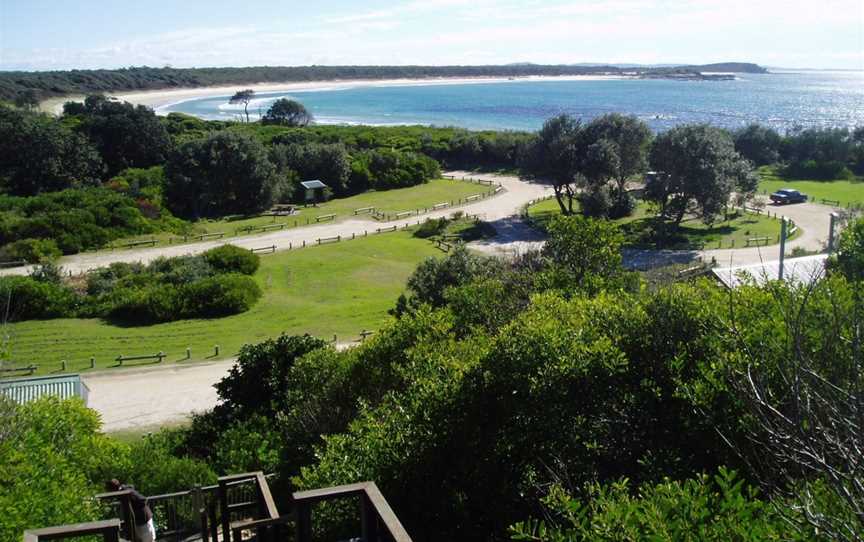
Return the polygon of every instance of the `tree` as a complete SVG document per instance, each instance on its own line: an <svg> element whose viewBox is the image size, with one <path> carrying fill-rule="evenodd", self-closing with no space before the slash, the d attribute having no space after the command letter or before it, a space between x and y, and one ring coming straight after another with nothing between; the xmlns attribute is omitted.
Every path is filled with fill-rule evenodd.
<svg viewBox="0 0 864 542"><path fill-rule="evenodd" d="M846 227L839 237L836 251L828 263L828 268L844 275L848 281L864 281L864 218L860 218Z"/></svg>
<svg viewBox="0 0 864 542"><path fill-rule="evenodd" d="M43 192L50 192L97 183L104 166L98 154L85 138L71 131L59 121L44 114L14 109L0 106L0 182L4 191L17 195L30 196Z"/></svg>
<svg viewBox="0 0 864 542"><path fill-rule="evenodd" d="M244 107L244 110L246 118L246 122L249 122L248 104L254 99L255 91L251 89L244 89L236 92L229 100L229 104L235 104L242 103Z"/></svg>
<svg viewBox="0 0 864 542"><path fill-rule="evenodd" d="M275 101L267 112L262 118L262 124L274 124L295 127L304 127L313 122L313 117L301 103L293 100L282 98Z"/></svg>
<svg viewBox="0 0 864 542"><path fill-rule="evenodd" d="M76 128L78 132L86 136L98 150L106 164L108 176L113 176L128 168L145 168L163 164L171 150L172 144L169 134L153 110L141 105L137 106L100 95L86 97L83 107L70 109L78 112L76 116L80 121Z"/></svg>
<svg viewBox="0 0 864 542"><path fill-rule="evenodd" d="M567 274L567 282L579 287L595 288L598 280L617 278L623 274L621 248L623 237L617 225L606 221L587 218L579 216L556 216L547 226L549 237L541 252Z"/></svg>
<svg viewBox="0 0 864 542"><path fill-rule="evenodd" d="M752 124L734 133L735 148L741 156L751 161L757 166L772 164L778 161L779 157L779 152L782 140L781 136L773 129L756 124Z"/></svg>
<svg viewBox="0 0 864 542"><path fill-rule="evenodd" d="M582 127L581 122L566 114L561 114L546 121L527 149L521 165L524 172L538 178L545 178L552 181L556 199L563 215L573 215L573 203L577 192L575 184L582 165L579 146Z"/></svg>
<svg viewBox="0 0 864 542"><path fill-rule="evenodd" d="M29 88L19 92L15 97L14 104L18 107L23 109L32 110L39 105L39 96L35 89Z"/></svg>
<svg viewBox="0 0 864 542"><path fill-rule="evenodd" d="M659 216L664 220L670 220L676 230L687 213L693 213L709 224L728 204L732 190L748 194L755 191L758 181L751 164L736 152L731 138L726 131L706 125L687 125L674 128L660 135L655 139L650 152L651 167L659 173L646 183L645 199L659 204Z"/></svg>
<svg viewBox="0 0 864 542"><path fill-rule="evenodd" d="M351 170L348 152L342 143L331 144L311 143L304 144L274 145L270 151L270 157L280 170L289 170L296 171L299 176L298 181L314 179L319 179L330 187L336 195L341 196L347 194L347 183ZM302 190L295 193L302 194Z"/></svg>
<svg viewBox="0 0 864 542"><path fill-rule="evenodd" d="M268 208L278 199L283 188L284 179L278 175L275 167L270 161L263 145L253 138L233 132L224 131L215 133L207 138L186 143L171 156L166 167L166 200L173 211L180 216L194 218L218 216L229 214L247 214L260 212Z"/></svg>
<svg viewBox="0 0 864 542"><path fill-rule="evenodd" d="M589 146L600 146L594 150L593 157L588 164L588 169L585 173L586 177L595 179L604 183L611 178L616 184L615 197L616 205L623 206L627 197L626 184L629 179L644 172L647 166L647 153L652 134L646 123L635 116L629 116L613 113L598 117L584 127L584 138ZM593 153L589 153L590 159Z"/></svg>

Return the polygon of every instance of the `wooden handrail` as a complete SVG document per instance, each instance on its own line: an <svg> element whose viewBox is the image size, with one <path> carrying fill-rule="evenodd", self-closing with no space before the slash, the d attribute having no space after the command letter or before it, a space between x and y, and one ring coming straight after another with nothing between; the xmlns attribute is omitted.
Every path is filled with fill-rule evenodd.
<svg viewBox="0 0 864 542"><path fill-rule="evenodd" d="M26 530L23 535L24 542L39 542L42 540L55 540L93 535L101 535L106 542L117 542L119 538L120 520L115 518L106 520L67 525L57 526L38 529Z"/></svg>
<svg viewBox="0 0 864 542"><path fill-rule="evenodd" d="M375 519L380 519L392 538L396 542L412 542L411 538L374 482L370 481L346 485L296 492L292 495L296 509L297 517L297 542L309 542L311 538L311 505L317 502L357 496L362 498L363 515L362 520L364 541L373 542L377 540Z"/></svg>

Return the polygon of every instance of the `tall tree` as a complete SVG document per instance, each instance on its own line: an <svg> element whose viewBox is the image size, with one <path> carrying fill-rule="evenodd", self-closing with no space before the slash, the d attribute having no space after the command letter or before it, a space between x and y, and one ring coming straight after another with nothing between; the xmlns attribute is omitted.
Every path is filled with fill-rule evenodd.
<svg viewBox="0 0 864 542"><path fill-rule="evenodd" d="M647 156L651 133L646 123L637 117L613 113L598 117L584 127L584 138L587 146L598 145L593 153L589 153L588 157L592 158L587 165L586 176L605 183L610 179L615 182L615 191L616 199L619 204L627 197L626 184L629 179L644 172L647 166Z"/></svg>
<svg viewBox="0 0 864 542"><path fill-rule="evenodd" d="M201 140L194 140L185 144L173 154L166 167L166 199L175 213L181 216L193 218L255 213L269 208L280 195L284 179L279 176L275 167L269 160L264 146L253 138L233 132L221 131Z"/></svg>
<svg viewBox="0 0 864 542"><path fill-rule="evenodd" d="M577 194L576 183L582 165L579 147L582 125L580 121L566 114L562 114L547 120L529 145L521 164L523 171L535 177L552 181L556 199L563 215L573 215L573 202Z"/></svg>
<svg viewBox="0 0 864 542"><path fill-rule="evenodd" d="M262 124L274 124L295 127L304 127L310 124L313 120L312 114L299 102L292 100L282 98L275 101L267 112L262 118Z"/></svg>
<svg viewBox="0 0 864 542"><path fill-rule="evenodd" d="M144 168L163 164L171 150L172 142L163 124L152 109L140 105L136 107L130 103L99 95L86 97L83 107L70 106L63 109L68 113L73 113L80 121L75 129L93 142L105 161L108 175L112 176L127 168Z"/></svg>
<svg viewBox="0 0 864 542"><path fill-rule="evenodd" d="M245 89L236 92L229 100L229 104L238 104L242 103L244 107L244 112L246 117L246 121L249 122L248 105L255 96L255 91L251 89Z"/></svg>
<svg viewBox="0 0 864 542"><path fill-rule="evenodd" d="M770 128L762 126L758 124L752 124L734 133L735 149L744 157L751 161L757 166L772 164L778 161L780 148L782 139L778 132Z"/></svg>
<svg viewBox="0 0 864 542"><path fill-rule="evenodd" d="M98 154L85 138L69 130L62 122L43 114L0 106L0 188L9 193L26 196L97 183L104 167Z"/></svg>
<svg viewBox="0 0 864 542"><path fill-rule="evenodd" d="M727 206L733 190L746 194L754 192L758 184L758 180L750 162L744 159L735 151L731 136L726 131L706 125L687 125L674 128L660 135L655 139L650 152L651 167L659 173L646 184L645 199L659 203L659 213L662 219L671 221L676 230L687 213L693 213L709 224Z"/></svg>

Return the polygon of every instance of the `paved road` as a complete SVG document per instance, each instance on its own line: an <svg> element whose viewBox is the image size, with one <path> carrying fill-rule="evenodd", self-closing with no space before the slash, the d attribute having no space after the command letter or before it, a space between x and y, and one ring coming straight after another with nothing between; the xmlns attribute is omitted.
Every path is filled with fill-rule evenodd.
<svg viewBox="0 0 864 542"><path fill-rule="evenodd" d="M688 263L700 257L709 262L713 257L721 266L733 266L760 263L767 260L773 260L779 258L779 245L763 247L682 251L664 250L624 250L624 257L626 266L637 268L647 268L674 263ZM811 203L783 206L768 205L765 210L788 217L802 230L802 234L794 240L787 243L786 249L787 253L798 247L811 251L822 251L827 244L830 222L830 213L836 209L824 205ZM522 253L528 250L541 248L543 243L541 235L516 217L510 217L496 222L499 235L492 239L471 243L472 248L493 254L503 254L510 255Z"/></svg>
<svg viewBox="0 0 864 542"><path fill-rule="evenodd" d="M308 244L315 244L317 239L340 236L350 238L353 234L360 235L382 227L413 225L419 220L449 216L456 210L471 214L477 214L490 221L496 221L514 214L528 201L544 196L551 189L545 185L523 181L516 177L455 171L448 174L498 182L505 188L498 195L456 208L445 209L414 217L383 223L376 222L369 219L356 219L270 232L259 235L181 245L76 254L62 258L59 264L67 271L78 274L116 262L148 262L163 256L167 257L199 253L221 245L230 243L245 248L255 248L276 245L277 251L288 250L290 246L299 247L304 241ZM0 270L0 275L15 274L29 274L31 266L15 268Z"/></svg>

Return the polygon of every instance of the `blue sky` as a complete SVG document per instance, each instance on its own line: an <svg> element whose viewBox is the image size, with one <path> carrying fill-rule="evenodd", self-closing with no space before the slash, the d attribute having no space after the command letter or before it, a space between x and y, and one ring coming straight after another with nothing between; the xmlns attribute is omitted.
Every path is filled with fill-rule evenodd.
<svg viewBox="0 0 864 542"><path fill-rule="evenodd" d="M497 64L515 62L558 63L597 62L672 63L704 63L729 60L750 61L769 66L864 69L864 0L568 0L439 0L373 1L320 0L309 2L267 0L227 1L175 0L121 1L101 0L0 0L0 69L112 68L137 65L188 67L217 66L340 64Z"/></svg>

